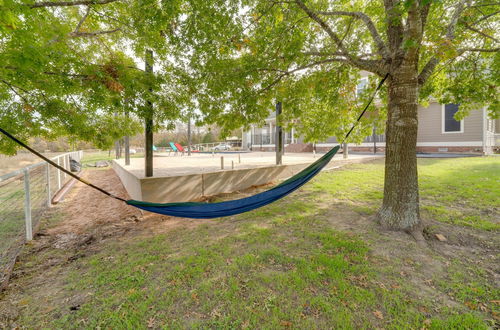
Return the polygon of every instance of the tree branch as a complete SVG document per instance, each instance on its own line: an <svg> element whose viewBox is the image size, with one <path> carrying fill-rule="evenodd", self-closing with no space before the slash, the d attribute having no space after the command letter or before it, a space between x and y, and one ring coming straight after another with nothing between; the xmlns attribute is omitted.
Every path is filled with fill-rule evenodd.
<svg viewBox="0 0 500 330"><path fill-rule="evenodd" d="M400 51L400 47L403 39L403 26L401 16L397 7L394 0L384 0L384 6L387 17L387 34L390 52L393 59L397 56Z"/></svg>
<svg viewBox="0 0 500 330"><path fill-rule="evenodd" d="M499 42L499 40L494 37L487 34L469 25L468 23L464 22L463 23L465 27L466 28L483 36L484 37L488 38L495 41L495 42Z"/></svg>
<svg viewBox="0 0 500 330"><path fill-rule="evenodd" d="M419 51L421 45L423 33L422 22L422 8L419 8L420 4L416 0L410 3L408 10L408 15L406 21L406 26L404 32L403 40L403 44L409 46L406 47L405 58L409 58L418 61L418 57Z"/></svg>
<svg viewBox="0 0 500 330"><path fill-rule="evenodd" d="M456 27L460 17L464 9L466 0L462 0L456 5L456 9L452 16L449 24L446 31L446 39L450 41L454 39ZM418 80L419 86L421 86L425 83L432 73L437 65L441 61L437 56L433 56L425 65L419 75Z"/></svg>
<svg viewBox="0 0 500 330"><path fill-rule="evenodd" d="M73 33L78 33L81 27L86 19L90 13L91 7L89 6L87 6L87 10L86 12L77 25Z"/></svg>
<svg viewBox="0 0 500 330"><path fill-rule="evenodd" d="M270 89L278 83L285 77L290 75L296 72L310 68L318 65L336 62L344 62L348 64L349 60L344 58L330 58L332 59L327 59L315 62L302 66L296 68L291 70L284 70L268 68L262 68L258 70L265 71L280 72L281 74L273 81L267 86L263 88L258 91L259 94Z"/></svg>
<svg viewBox="0 0 500 330"><path fill-rule="evenodd" d="M477 24L493 16L497 15L500 11L496 11L496 12L491 13L482 17L472 24Z"/></svg>
<svg viewBox="0 0 500 330"><path fill-rule="evenodd" d="M500 48L495 48L491 49L485 48L462 48L464 49L460 49L458 52L460 55L464 53L465 52L499 52L500 50Z"/></svg>
<svg viewBox="0 0 500 330"><path fill-rule="evenodd" d="M110 3L118 1L122 1L120 0L78 0L76 1L51 1L41 2L35 3L29 6L31 8L54 7L67 7L72 6L87 5L85 6L94 5L101 5Z"/></svg>
<svg viewBox="0 0 500 330"><path fill-rule="evenodd" d="M328 16L348 16L356 18L362 20L365 24L370 32L377 46L379 54L383 57L387 57L389 56L387 48L370 17L365 14L361 12L337 11L330 11L326 12L322 11L317 14Z"/></svg>
<svg viewBox="0 0 500 330"><path fill-rule="evenodd" d="M383 62L379 60L380 61L370 60L363 60L349 53L347 49L344 46L341 39L339 37L330 27L324 20L319 17L317 13L316 13L306 6L302 0L295 0L295 3L313 20L318 23L321 27L328 35L333 41L339 49L342 55L348 58L346 62L363 70L373 72L379 75L384 75L388 71L383 68Z"/></svg>
<svg viewBox="0 0 500 330"><path fill-rule="evenodd" d="M306 52L301 52L302 55L320 57L339 56L344 56L343 53L337 52L331 52L333 53L318 51L304 51ZM363 59L368 57L372 57L376 55L377 54L369 53L365 53L367 54L363 54L357 55L358 58Z"/></svg>
<svg viewBox="0 0 500 330"><path fill-rule="evenodd" d="M106 34L109 34L121 31L121 28L115 28L117 29L100 31L92 32L73 32L68 35L71 37L94 37Z"/></svg>
<svg viewBox="0 0 500 330"><path fill-rule="evenodd" d="M16 92L16 88L24 92L25 93L29 94L29 92L21 87L15 86L5 80L1 79L0 82L1 82L7 85L11 91L19 97L27 104L29 104L28 100L21 94L17 91Z"/></svg>

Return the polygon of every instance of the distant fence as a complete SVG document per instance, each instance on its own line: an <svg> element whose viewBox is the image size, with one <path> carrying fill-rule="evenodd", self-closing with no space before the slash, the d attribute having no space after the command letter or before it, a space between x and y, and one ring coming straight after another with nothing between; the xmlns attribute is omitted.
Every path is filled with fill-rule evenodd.
<svg viewBox="0 0 500 330"><path fill-rule="evenodd" d="M32 239L43 213L50 206L52 198L71 177L45 162L41 162L0 176L0 290L5 285L14 262L24 243ZM82 150L58 155L51 160L70 171L70 159L80 161L83 156Z"/></svg>

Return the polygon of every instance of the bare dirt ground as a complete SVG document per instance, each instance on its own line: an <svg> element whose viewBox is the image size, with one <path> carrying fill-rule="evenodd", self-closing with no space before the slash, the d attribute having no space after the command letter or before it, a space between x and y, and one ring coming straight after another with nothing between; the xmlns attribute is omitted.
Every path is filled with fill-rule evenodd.
<svg viewBox="0 0 500 330"><path fill-rule="evenodd" d="M78 245L82 241L100 241L108 237L122 235L130 231L132 235L149 232L156 233L168 230L178 225L189 226L203 222L199 220L180 219L146 212L125 204L121 201L108 197L98 191L78 182L65 197L63 202L51 212L61 212L64 216L64 220L38 233L38 236L45 236L51 243L55 247L70 247L74 244ZM83 177L112 194L126 199L130 198L112 168L103 170L94 170L86 171Z"/></svg>
<svg viewBox="0 0 500 330"><path fill-rule="evenodd" d="M9 285L5 293L0 298L0 319L16 319L24 300L29 298L43 300L49 296L60 296L61 300L69 306L77 304L86 297L65 297L63 276L66 271L64 266L81 257L93 254L106 247L106 242L110 240L132 240L138 237L151 236L178 228L194 228L201 225L234 226L232 222L215 222L208 220L196 220L175 218L142 212L117 200L112 199L85 185L77 183L61 203L54 207L47 216L61 214L64 220L46 223L38 233L36 238L19 258ZM418 289L415 293L415 298L424 296L436 301L436 308L458 308L456 302L442 290L436 289L435 279L446 278L453 260L460 259L465 263L480 267L490 283L500 286L500 264L497 259L500 254L500 240L496 232L479 231L472 228L461 227L440 223L427 218L424 234L427 244L422 248L406 234L381 230L372 217L362 216L341 203L328 206L326 214L333 228L358 235L367 242L370 248L370 253L376 256L384 266L390 268L388 274L395 273ZM129 198L118 178L111 169L86 171L83 177L99 186L123 198ZM30 253L50 255L49 261L44 263L28 262ZM436 239L435 233L443 233L447 240L443 242ZM498 315L491 315L494 319L498 322ZM398 260L399 264L394 264L394 260Z"/></svg>

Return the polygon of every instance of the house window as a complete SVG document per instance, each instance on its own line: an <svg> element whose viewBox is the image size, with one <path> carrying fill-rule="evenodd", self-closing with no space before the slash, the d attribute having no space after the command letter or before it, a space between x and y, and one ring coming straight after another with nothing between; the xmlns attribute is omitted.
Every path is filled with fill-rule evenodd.
<svg viewBox="0 0 500 330"><path fill-rule="evenodd" d="M447 104L443 106L442 123L442 133L463 133L464 129L464 124L463 120L457 121L454 117L459 109L459 104Z"/></svg>
<svg viewBox="0 0 500 330"><path fill-rule="evenodd" d="M356 97L359 97L361 93L365 90L368 84L368 77L364 77L360 79L359 78L358 83L356 89Z"/></svg>

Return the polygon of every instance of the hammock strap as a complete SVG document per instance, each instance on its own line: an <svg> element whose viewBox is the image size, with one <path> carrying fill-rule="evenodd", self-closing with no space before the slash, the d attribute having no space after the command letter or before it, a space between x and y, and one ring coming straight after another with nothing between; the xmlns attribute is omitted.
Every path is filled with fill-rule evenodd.
<svg viewBox="0 0 500 330"><path fill-rule="evenodd" d="M42 159L51 165L67 174L81 182L107 195L108 196L124 202L127 200L114 195L107 191L97 186L96 186L70 171L59 165L42 154L33 149L0 127L0 132L2 133L15 142L25 148L29 151Z"/></svg>
<svg viewBox="0 0 500 330"><path fill-rule="evenodd" d="M347 139L351 133L358 124L365 113L371 104L387 78L388 78L389 74L388 72L384 77L385 78L381 79L376 89L361 113L358 117L356 121L346 135L340 144L343 144Z"/></svg>

